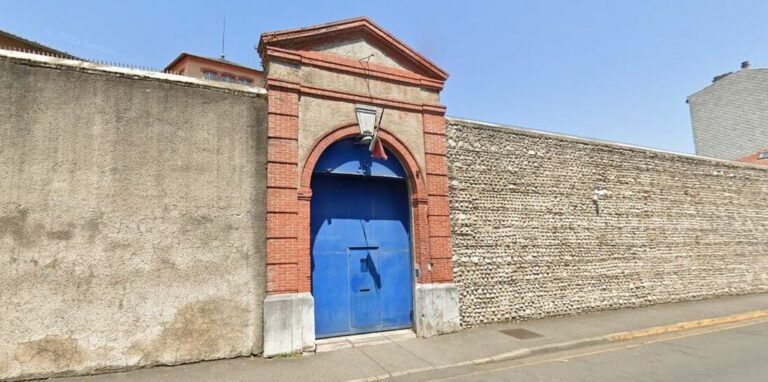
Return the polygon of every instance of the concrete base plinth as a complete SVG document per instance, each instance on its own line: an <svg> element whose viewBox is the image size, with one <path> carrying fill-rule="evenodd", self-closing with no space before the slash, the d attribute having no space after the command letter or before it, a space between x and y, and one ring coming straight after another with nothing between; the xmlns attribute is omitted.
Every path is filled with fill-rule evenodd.
<svg viewBox="0 0 768 382"><path fill-rule="evenodd" d="M452 283L442 283L440 284L417 284L415 291L415 307L414 322L416 333L422 337L430 337L436 335L455 332L461 330L459 315L458 292L457 287Z"/></svg>
<svg viewBox="0 0 768 382"><path fill-rule="evenodd" d="M315 350L314 299L310 293L292 293L288 294L268 295L264 301L264 336L263 357L269 357L284 354L298 353Z"/></svg>

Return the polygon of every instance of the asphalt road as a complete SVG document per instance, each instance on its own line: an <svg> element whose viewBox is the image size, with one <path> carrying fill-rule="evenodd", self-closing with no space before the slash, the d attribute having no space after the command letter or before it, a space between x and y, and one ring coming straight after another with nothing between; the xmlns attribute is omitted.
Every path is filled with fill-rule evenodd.
<svg viewBox="0 0 768 382"><path fill-rule="evenodd" d="M768 322L724 327L602 347L583 349L557 355L522 361L497 363L462 369L444 371L439 375L428 375L412 376L406 379L442 381L588 381L592 382L611 381L672 381L676 382L729 381L745 382L756 381L768 381Z"/></svg>

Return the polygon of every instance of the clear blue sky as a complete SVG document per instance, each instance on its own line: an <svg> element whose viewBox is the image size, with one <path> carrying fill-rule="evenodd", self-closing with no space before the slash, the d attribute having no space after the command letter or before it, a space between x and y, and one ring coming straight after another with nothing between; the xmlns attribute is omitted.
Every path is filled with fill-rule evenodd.
<svg viewBox="0 0 768 382"><path fill-rule="evenodd" d="M768 66L768 1L645 0L563 1L271 1L17 1L0 0L0 28L85 58L115 61L162 68L181 51L214 56L219 55L222 18L227 17L226 58L239 63L260 67L260 61L253 48L262 32L303 26L363 15L369 17L451 73L442 100L452 115L682 152L694 152L686 96L709 84L714 75L737 69L742 60L750 59L754 67Z"/></svg>

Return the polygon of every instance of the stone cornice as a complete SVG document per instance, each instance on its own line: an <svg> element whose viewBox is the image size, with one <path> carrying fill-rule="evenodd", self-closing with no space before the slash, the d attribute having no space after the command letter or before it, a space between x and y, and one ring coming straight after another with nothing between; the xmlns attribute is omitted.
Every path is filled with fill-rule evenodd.
<svg viewBox="0 0 768 382"><path fill-rule="evenodd" d="M300 50L292 50L275 47L266 47L263 58L265 67L274 59L285 62L311 66L335 71L360 76L365 76L412 85L439 91L444 87L445 80L435 80L406 70L388 67L376 64L370 64L363 67L359 61L326 53Z"/></svg>
<svg viewBox="0 0 768 382"><path fill-rule="evenodd" d="M365 95L326 89L304 85L296 82L281 80L269 77L266 81L266 86L267 90L276 89L286 90L323 98L339 100L351 102L370 104L376 106L388 107L421 113L430 114L444 115L446 110L445 105L433 104L415 103L380 97L373 97Z"/></svg>

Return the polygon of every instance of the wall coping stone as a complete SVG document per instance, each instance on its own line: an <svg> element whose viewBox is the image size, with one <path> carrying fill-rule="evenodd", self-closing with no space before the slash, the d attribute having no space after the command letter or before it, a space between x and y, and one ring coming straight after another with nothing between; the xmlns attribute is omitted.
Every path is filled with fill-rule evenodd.
<svg viewBox="0 0 768 382"><path fill-rule="evenodd" d="M607 141L591 138L557 133L516 126L503 124L493 123L458 117L452 116L446 116L446 128L453 128L452 124L464 127L489 129L538 138L546 138L569 142L599 146L615 149L622 149L647 154L657 154L668 159L687 159L696 162L705 162L728 166L735 169L746 168L763 171L768 175L768 167L761 165L726 160L701 156L690 154L651 148L616 142Z"/></svg>

